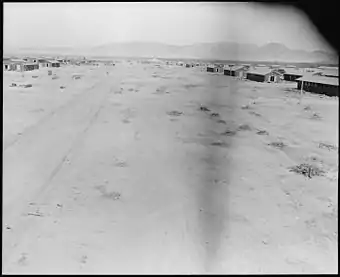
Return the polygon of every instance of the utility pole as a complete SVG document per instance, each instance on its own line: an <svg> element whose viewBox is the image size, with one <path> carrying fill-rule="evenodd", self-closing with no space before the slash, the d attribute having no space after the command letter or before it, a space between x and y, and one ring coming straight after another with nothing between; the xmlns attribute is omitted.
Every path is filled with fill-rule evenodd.
<svg viewBox="0 0 340 277"><path fill-rule="evenodd" d="M302 81L301 85L300 96L300 98L298 104L301 104L302 98L303 89L304 81L303 82L304 74L304 70L301 71L303 71L302 74L303 72L302 76L303 74L301 82Z"/></svg>

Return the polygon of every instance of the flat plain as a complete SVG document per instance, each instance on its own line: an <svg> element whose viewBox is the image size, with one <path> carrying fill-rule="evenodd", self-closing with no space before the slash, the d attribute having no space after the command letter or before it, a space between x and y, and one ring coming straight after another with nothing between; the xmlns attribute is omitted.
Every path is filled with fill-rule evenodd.
<svg viewBox="0 0 340 277"><path fill-rule="evenodd" d="M144 64L135 61L118 63L114 66L64 66L54 70L51 77L43 70L25 73L4 72L3 93L3 273L336 273L338 269L338 123L339 99L306 93L300 97L295 89L296 83L267 84L235 79L231 77L206 72L202 67L186 68L174 65ZM19 87L18 84L32 84L32 87ZM75 74L80 75L78 80L71 77Z"/></svg>

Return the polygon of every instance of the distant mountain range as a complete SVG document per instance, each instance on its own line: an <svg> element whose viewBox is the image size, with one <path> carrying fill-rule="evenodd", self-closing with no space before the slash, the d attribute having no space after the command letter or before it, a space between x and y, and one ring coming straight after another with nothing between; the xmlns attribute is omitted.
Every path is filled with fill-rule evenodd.
<svg viewBox="0 0 340 277"><path fill-rule="evenodd" d="M325 63L338 64L338 54L320 50L315 51L297 50L290 49L284 45L279 43L271 43L260 46L253 44L249 44L229 42L203 43L182 46L176 45L171 45L154 42L125 42L123 43L111 43L90 48L76 49L69 47L46 47L38 49L32 48L23 48L19 49L20 53L30 54L61 55L79 55L90 56L113 57L132 57L149 58L147 57L190 59L223 60L246 61L290 62Z"/></svg>

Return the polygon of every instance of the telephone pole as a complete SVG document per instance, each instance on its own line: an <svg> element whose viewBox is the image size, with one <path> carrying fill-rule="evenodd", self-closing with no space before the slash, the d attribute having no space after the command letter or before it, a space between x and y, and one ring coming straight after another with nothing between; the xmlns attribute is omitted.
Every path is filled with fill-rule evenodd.
<svg viewBox="0 0 340 277"><path fill-rule="evenodd" d="M302 81L301 85L300 96L298 104L300 104L302 99L303 88L304 82L303 80L304 76L304 71L302 68L303 73L302 71L303 75L302 73L302 80L300 81Z"/></svg>

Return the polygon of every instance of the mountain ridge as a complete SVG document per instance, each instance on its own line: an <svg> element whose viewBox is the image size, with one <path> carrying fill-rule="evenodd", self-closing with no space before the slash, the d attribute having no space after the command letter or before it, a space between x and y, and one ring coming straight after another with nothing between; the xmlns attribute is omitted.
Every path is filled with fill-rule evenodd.
<svg viewBox="0 0 340 277"><path fill-rule="evenodd" d="M165 58L202 59L252 61L267 61L290 62L332 63L338 63L338 54L323 50L318 50L310 51L299 49L291 49L280 43L268 43L261 46L250 43L224 42L207 42L184 45L167 44L158 42L114 42L86 48L76 49L68 46L62 47L58 47L20 48L19 52L30 54L44 54L73 55L96 56L119 57L132 57L149 58L154 57Z"/></svg>

